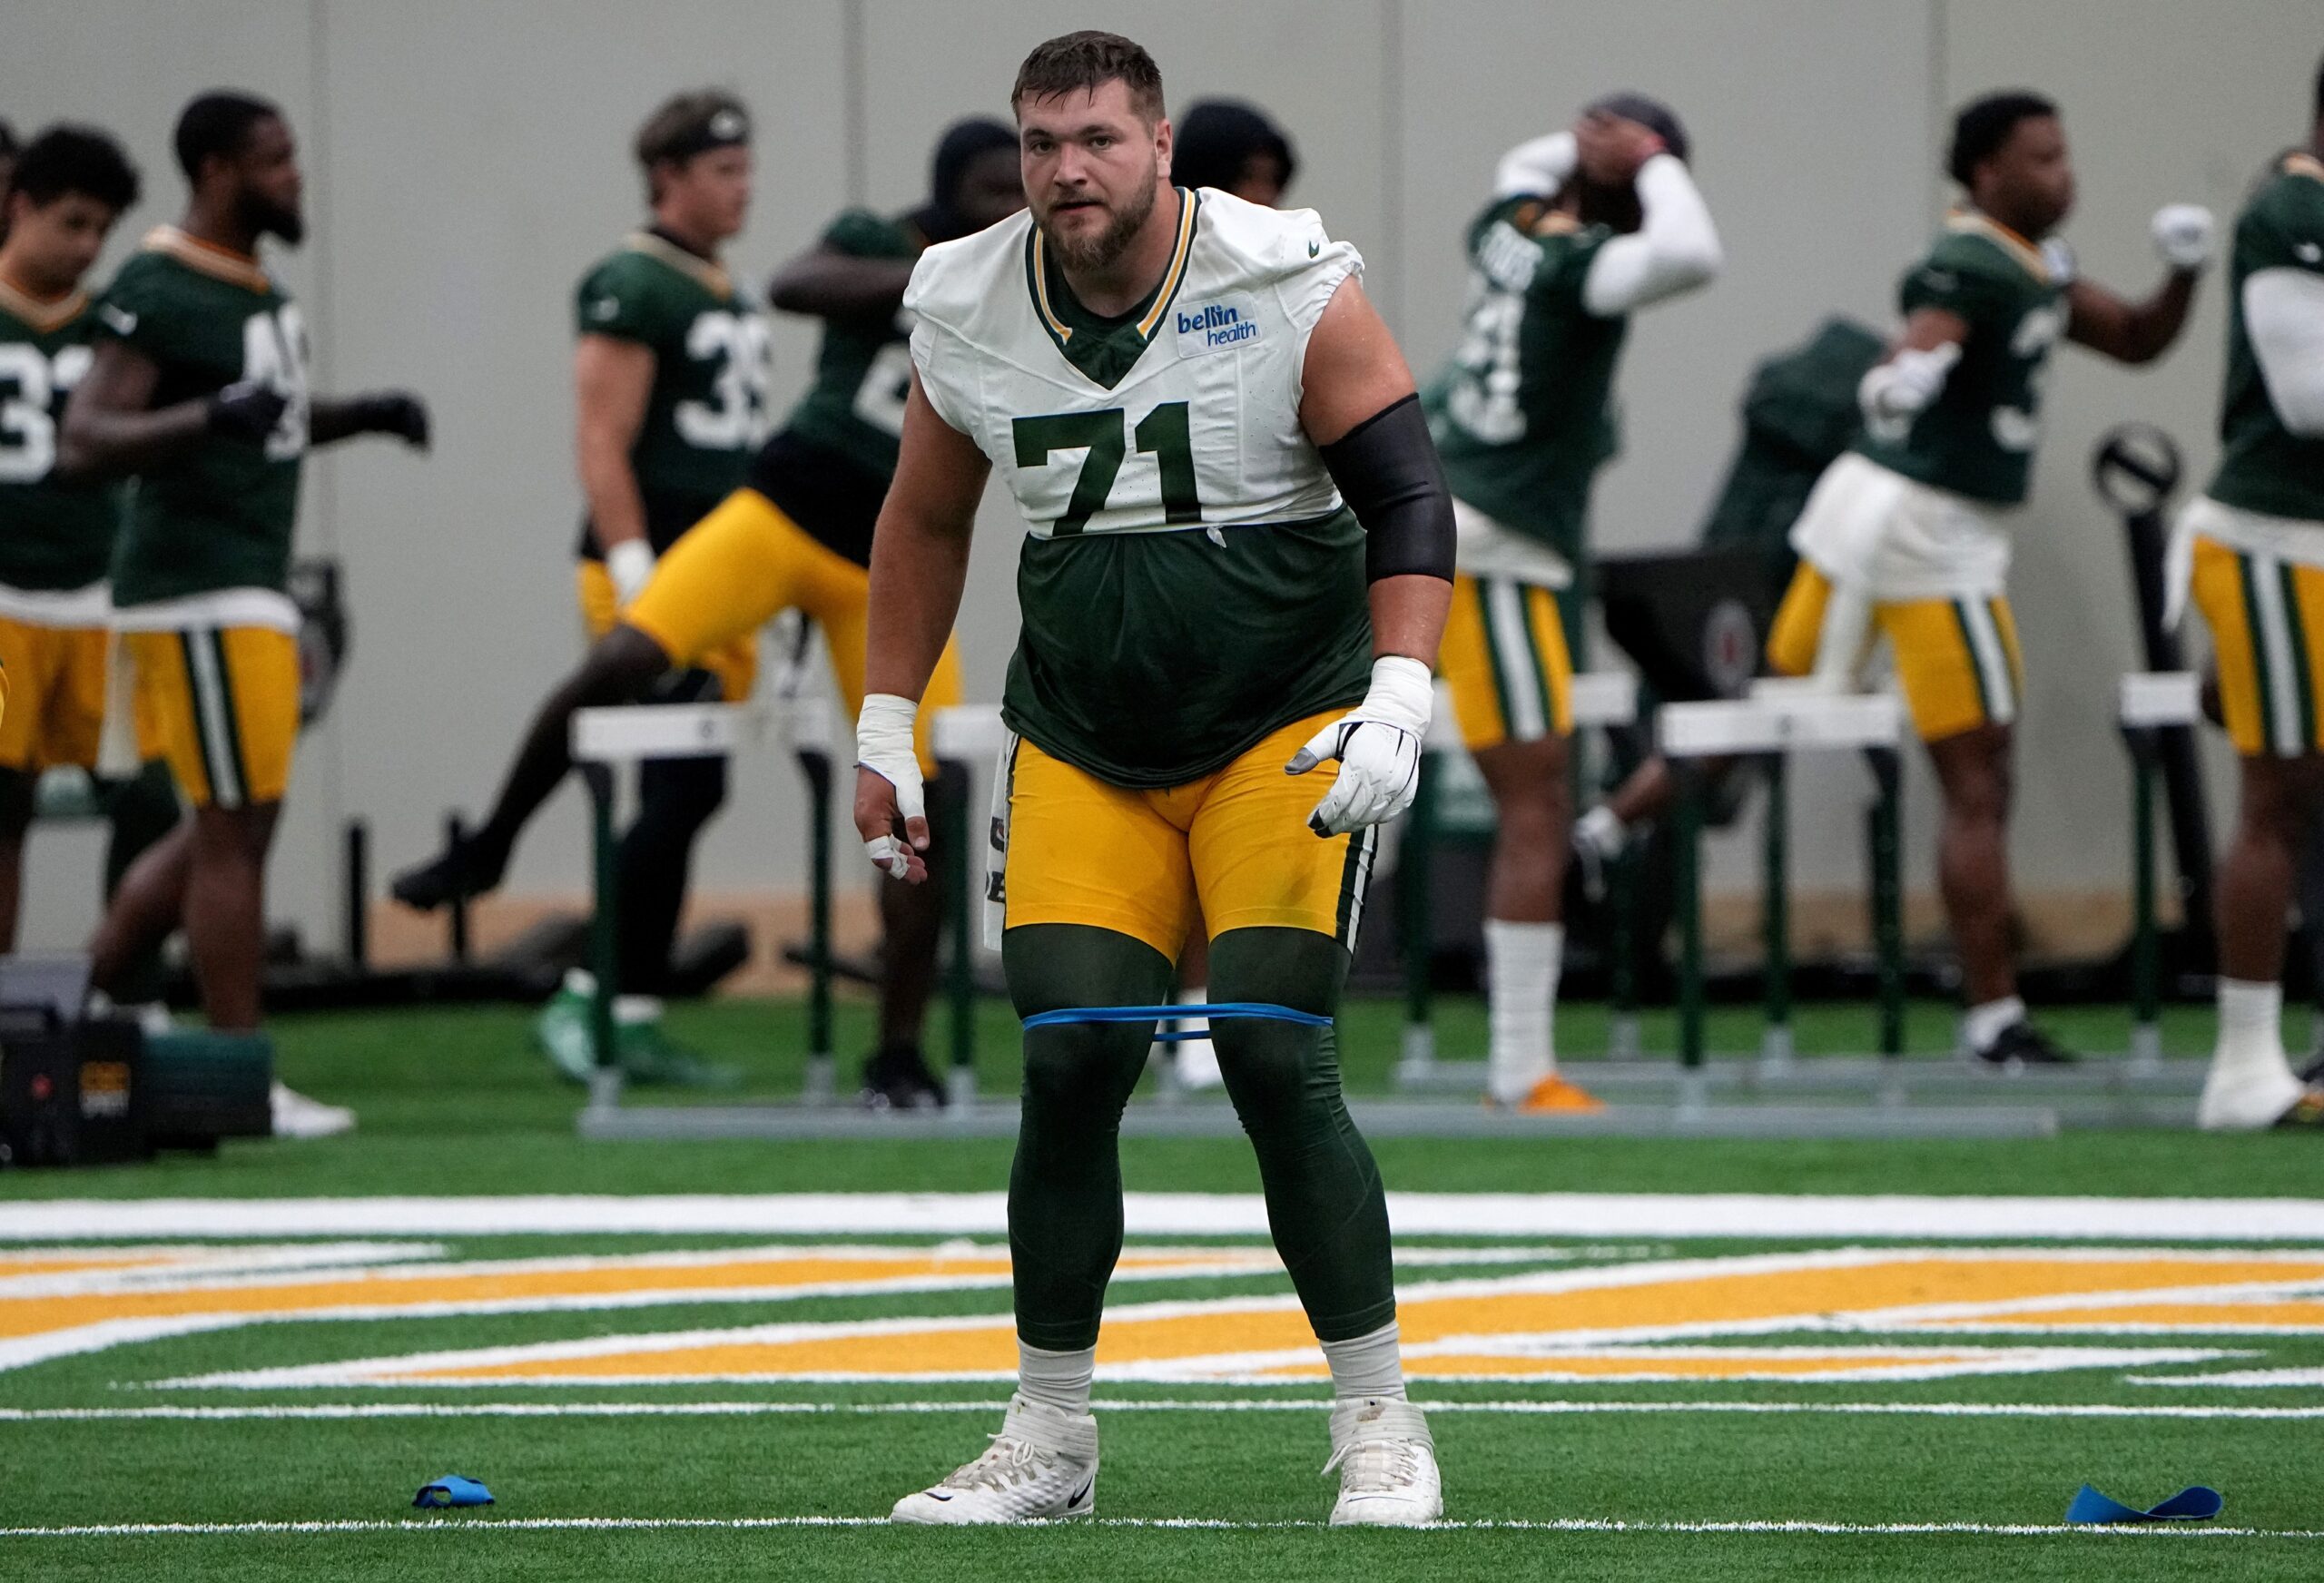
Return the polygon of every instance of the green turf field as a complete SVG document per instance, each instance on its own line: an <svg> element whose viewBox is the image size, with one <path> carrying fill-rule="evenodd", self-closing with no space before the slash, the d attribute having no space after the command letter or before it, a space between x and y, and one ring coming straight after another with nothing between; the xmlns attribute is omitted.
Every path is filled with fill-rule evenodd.
<svg viewBox="0 0 2324 1583"><path fill-rule="evenodd" d="M2162 1218L2153 1235L2106 1235L2111 1197L2324 1198L2311 1141L2123 1131L2012 1143L1397 1139L1378 1148L1392 1190L1462 1193L2087 1197L2089 1237L2032 1244L1989 1219L1958 1242L1805 1236L1776 1216L1728 1235L1500 1234L1488 1216L1460 1235L1404 1239L1400 1283L1416 1398L1433 1405L1452 1529L1426 1534L1326 1533L1323 1388L1305 1371L1284 1280L1256 1238L1178 1232L1132 1240L1100 1355L1104 1431L1098 1524L1009 1533L903 1533L866 1519L981 1448L1005 1391L1006 1241L961 1197L969 1228L923 1232L890 1212L788 1228L783 1198L753 1231L507 1228L502 1195L991 1195L1005 1183L1005 1143L582 1145L570 1130L577 1098L527 1051L522 1013L468 1009L285 1020L278 1029L286 1078L362 1115L356 1136L311 1145L250 1144L139 1168L0 1176L0 1211L74 1216L72 1234L0 1247L0 1578L310 1578L1268 1577L2289 1578L2324 1571L2313 1447L2324 1428L2324 1232L2261 1247L2198 1244ZM724 1002L675 1013L690 1041L747 1064L754 1093L795 1086L798 1007ZM1256 1175L1237 1139L1129 1142L1124 1174L1137 1194L1253 1195ZM2201 1481L2226 1493L2226 1513L2207 1529L2059 1532L2066 1500L2083 1480L2141 1504ZM336 1230L263 1200L390 1195L464 1200L403 1223ZM1352 1086L1385 1088L1396 1013L1360 1006L1344 1037ZM427 1518L408 1505L421 1480L453 1470L484 1479L500 1498L488 1510ZM1862 1009L1804 1008L1807 1049L1861 1043ZM2113 1009L2049 1019L2069 1039L2119 1048L2123 1018ZM150 1231L116 1218L162 1198L234 1200ZM988 1008L988 1089L1013 1082L1006 1014ZM1450 1004L1447 1047L1480 1042L1477 1008ZM2170 1047L2199 1050L2208 1018L2173 1013ZM1915 1008L1915 1047L1943 1048L1946 1018ZM1599 1037L1587 1007L1561 1029L1580 1048ZM846 1007L842 1047L861 1048L864 1012ZM1728 1048L1749 1043L1739 1014L1714 1030Z"/></svg>

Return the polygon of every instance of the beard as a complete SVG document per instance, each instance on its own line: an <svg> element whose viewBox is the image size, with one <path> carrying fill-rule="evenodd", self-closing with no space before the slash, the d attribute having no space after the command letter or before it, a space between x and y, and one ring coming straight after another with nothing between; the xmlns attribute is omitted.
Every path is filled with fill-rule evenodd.
<svg viewBox="0 0 2324 1583"><path fill-rule="evenodd" d="M244 220L255 236L272 235L288 247L296 248L302 242L305 230L303 215L299 209L276 203L254 192L246 195L244 202Z"/></svg>
<svg viewBox="0 0 2324 1583"><path fill-rule="evenodd" d="M1155 210L1157 182L1150 181L1141 184L1136 196L1114 211L1112 221L1095 236L1062 236L1045 221L1042 227L1047 243L1065 267L1085 271L1105 269L1119 259Z"/></svg>

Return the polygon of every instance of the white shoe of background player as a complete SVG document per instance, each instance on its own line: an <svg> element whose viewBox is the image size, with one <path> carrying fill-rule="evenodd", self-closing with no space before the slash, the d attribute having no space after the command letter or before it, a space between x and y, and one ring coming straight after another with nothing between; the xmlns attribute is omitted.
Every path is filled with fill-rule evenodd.
<svg viewBox="0 0 2324 1583"><path fill-rule="evenodd" d="M983 1454L933 1486L901 1499L891 1515L896 1522L931 1524L990 1524L1087 1516L1094 1512L1094 1487L1098 1469L1097 1426L1093 1415L1074 1416L1017 1395L1012 1400L1001 1431Z"/></svg>
<svg viewBox="0 0 2324 1583"><path fill-rule="evenodd" d="M1173 1051L1175 1081L1181 1089L1190 1091L1216 1089L1224 1084L1215 1044L1210 1037L1205 1037L1175 1041L1166 1047Z"/></svg>
<svg viewBox="0 0 2324 1583"><path fill-rule="evenodd" d="M1323 1471L1339 1470L1341 1490L1329 1519L1331 1525L1421 1526L1439 1519L1443 1513L1441 1479L1431 1436L1421 1410L1404 1400L1365 1398L1335 1403L1331 1416L1332 1456Z"/></svg>
<svg viewBox="0 0 2324 1583"><path fill-rule="evenodd" d="M300 1094L277 1080L271 1087L270 1101L272 1135L278 1137L302 1139L320 1138L352 1131L357 1120L352 1109L329 1105Z"/></svg>

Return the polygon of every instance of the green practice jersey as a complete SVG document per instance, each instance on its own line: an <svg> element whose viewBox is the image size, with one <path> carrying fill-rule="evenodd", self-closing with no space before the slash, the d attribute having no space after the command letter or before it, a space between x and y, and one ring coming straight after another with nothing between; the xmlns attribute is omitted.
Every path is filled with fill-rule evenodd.
<svg viewBox="0 0 2324 1583"><path fill-rule="evenodd" d="M120 506L119 487L108 481L61 481L54 477L59 428L68 394L90 366L95 320L90 299L77 291L60 302L39 304L0 283L0 585L28 590L58 591L83 588L104 578L112 557Z"/></svg>
<svg viewBox="0 0 2324 1583"><path fill-rule="evenodd" d="M2324 521L2324 439L2295 436L2283 425L2266 388L2244 321L2241 295L2248 278L2260 270L2292 270L2324 277L2324 162L2302 152L2286 156L2250 202L2238 221L2232 256L2228 360L2221 431L2224 453L2208 494L2223 504L2267 515L2308 521Z"/></svg>
<svg viewBox="0 0 2324 1583"><path fill-rule="evenodd" d="M1983 216L1965 212L1954 215L1927 256L1904 277L1898 297L1904 315L1930 307L1955 314L1969 326L1941 393L1901 437L1866 435L1855 448L1885 467L1929 486L1998 505L2016 505L2026 498L2039 426L2043 378L2050 352L2067 325L2064 293L2072 279L2072 259L2061 242L2038 247Z"/></svg>
<svg viewBox="0 0 2324 1583"><path fill-rule="evenodd" d="M234 588L285 589L302 464L308 442L308 339L300 310L256 262L162 226L124 264L96 310L98 338L118 339L153 362L160 373L151 403L156 408L206 397L228 385L247 380L270 386L288 398L281 421L262 442L212 436L142 472L130 487L113 565L113 598L125 606Z"/></svg>
<svg viewBox="0 0 2324 1583"><path fill-rule="evenodd" d="M1591 261L1612 231L1601 225L1581 226L1569 214L1546 209L1537 197L1497 201L1472 225L1467 241L1472 283L1462 345L1423 398L1453 496L1510 528L1540 540L1578 565L1584 560L1588 493L1596 472L1619 448L1610 392L1628 318L1593 316L1583 305L1583 287Z"/></svg>
<svg viewBox="0 0 2324 1583"><path fill-rule="evenodd" d="M765 322L737 293L724 270L653 232L638 232L585 275L575 294L576 332L635 342L654 352L655 375L643 423L630 450L630 463L647 509L656 551L744 481L753 450L764 437L768 349ZM596 556L594 536L584 535L583 554Z"/></svg>
<svg viewBox="0 0 2324 1583"><path fill-rule="evenodd" d="M813 383L788 418L791 433L884 478L893 475L911 368L909 342L911 317L900 310L892 313L824 320ZM888 220L858 209L838 215L824 233L822 246L855 257L906 261L918 258L928 241L908 219Z"/></svg>

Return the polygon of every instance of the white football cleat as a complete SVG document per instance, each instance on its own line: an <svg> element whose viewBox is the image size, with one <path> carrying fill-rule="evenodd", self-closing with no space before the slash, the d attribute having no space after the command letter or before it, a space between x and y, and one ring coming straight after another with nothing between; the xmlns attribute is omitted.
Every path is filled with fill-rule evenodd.
<svg viewBox="0 0 2324 1583"><path fill-rule="evenodd" d="M270 1101L271 1130L273 1136L296 1139L321 1138L351 1131L356 1126L356 1114L349 1108L329 1105L296 1092L279 1081L271 1084Z"/></svg>
<svg viewBox="0 0 2324 1583"><path fill-rule="evenodd" d="M1441 1477L1427 1424L1421 1410L1405 1400L1366 1398L1335 1403L1330 1423L1334 1451L1323 1472L1340 1471L1341 1490L1329 1519L1331 1525L1419 1526L1437 1521L1443 1515Z"/></svg>
<svg viewBox="0 0 2324 1583"><path fill-rule="evenodd" d="M1098 1468L1097 1428L1093 1415L1073 1416L1019 1396L1013 1397L1001 1431L985 1452L937 1484L901 1499L891 1511L891 1521L924 1524L994 1524L1088 1516L1094 1512L1094 1488Z"/></svg>

